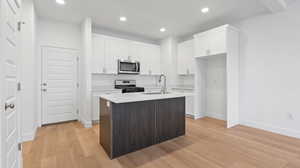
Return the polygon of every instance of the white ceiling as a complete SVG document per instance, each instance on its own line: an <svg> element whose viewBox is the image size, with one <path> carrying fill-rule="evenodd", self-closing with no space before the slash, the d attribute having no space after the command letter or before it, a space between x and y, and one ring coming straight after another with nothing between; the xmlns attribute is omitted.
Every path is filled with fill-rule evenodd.
<svg viewBox="0 0 300 168"><path fill-rule="evenodd" d="M159 40L171 35L183 37L220 25L230 23L253 16L269 12L260 2L260 0L66 0L67 5L63 6L56 5L55 0L34 0L38 14L42 18L50 19L67 22L79 23L87 16L91 17L95 26L102 28L134 35L153 40ZM212 10L207 14L202 14L200 10L204 7L208 7ZM119 16L126 16L129 20L125 23L119 21ZM168 31L162 33L158 30L162 27L166 27Z"/></svg>

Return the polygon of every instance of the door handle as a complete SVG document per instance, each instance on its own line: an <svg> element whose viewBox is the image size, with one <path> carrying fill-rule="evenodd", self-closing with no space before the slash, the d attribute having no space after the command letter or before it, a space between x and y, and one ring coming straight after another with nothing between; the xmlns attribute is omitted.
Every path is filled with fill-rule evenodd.
<svg viewBox="0 0 300 168"><path fill-rule="evenodd" d="M8 108L13 109L15 108L15 105L13 103L9 104L5 103L5 112Z"/></svg>

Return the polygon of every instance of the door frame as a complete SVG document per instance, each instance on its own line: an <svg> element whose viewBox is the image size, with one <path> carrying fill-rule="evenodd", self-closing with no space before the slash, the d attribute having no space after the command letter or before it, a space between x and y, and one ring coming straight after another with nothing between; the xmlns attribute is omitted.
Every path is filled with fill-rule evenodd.
<svg viewBox="0 0 300 168"><path fill-rule="evenodd" d="M43 110L42 101L43 101L42 96L41 86L42 80L42 75L43 53L43 49L46 48L51 48L67 50L73 51L77 52L77 82L79 85L80 81L80 55L81 53L79 49L69 48L57 46L47 45L42 45L38 46L38 53L37 60L38 58L37 69L37 109L38 109L37 113L37 117L38 127L41 127L42 125ZM76 102L76 107L79 111L80 107L79 105L80 99L80 87L77 87L76 99L77 103ZM77 114L77 120L79 120L79 114Z"/></svg>

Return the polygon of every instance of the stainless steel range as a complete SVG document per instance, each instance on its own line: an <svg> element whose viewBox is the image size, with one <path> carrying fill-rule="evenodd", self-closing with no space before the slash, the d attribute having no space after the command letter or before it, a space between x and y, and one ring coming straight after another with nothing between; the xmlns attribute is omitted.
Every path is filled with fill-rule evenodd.
<svg viewBox="0 0 300 168"><path fill-rule="evenodd" d="M122 93L132 93L139 92L143 92L146 90L142 87L136 87L136 81L134 80L116 80L115 83L115 88L118 89L122 89Z"/></svg>

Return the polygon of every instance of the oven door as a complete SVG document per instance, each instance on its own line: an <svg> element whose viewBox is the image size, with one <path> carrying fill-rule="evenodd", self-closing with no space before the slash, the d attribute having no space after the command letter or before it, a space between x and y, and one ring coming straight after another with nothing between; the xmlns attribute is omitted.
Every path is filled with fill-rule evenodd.
<svg viewBox="0 0 300 168"><path fill-rule="evenodd" d="M140 72L140 63L138 62L134 62L120 61L119 59L118 64L118 74L139 74Z"/></svg>

